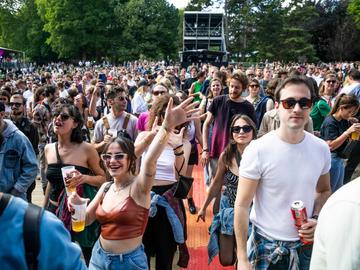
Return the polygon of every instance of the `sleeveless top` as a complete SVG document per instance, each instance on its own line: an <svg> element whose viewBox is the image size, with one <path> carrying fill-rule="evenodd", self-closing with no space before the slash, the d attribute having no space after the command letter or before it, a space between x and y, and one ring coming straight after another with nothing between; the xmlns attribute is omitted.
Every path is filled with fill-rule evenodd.
<svg viewBox="0 0 360 270"><path fill-rule="evenodd" d="M86 175L90 175L92 171L88 168L71 164L67 164L63 163L59 154L58 148L58 144L56 141L55 146L56 153L57 159L57 163L53 163L49 164L48 165L46 173L46 176L48 180L52 185L52 187L50 191L49 198L51 200L57 202L61 193L64 189L65 187L62 175L61 168L67 166L75 166L75 169L79 171L82 174Z"/></svg>
<svg viewBox="0 0 360 270"><path fill-rule="evenodd" d="M101 235L104 239L111 240L122 240L129 239L141 236L144 234L148 220L149 210L139 205L135 202L131 196L131 187L127 198L116 206L109 212L105 211L102 206L103 199L110 186L114 183L110 182L105 188L99 205L96 210L96 218L101 225Z"/></svg>
<svg viewBox="0 0 360 270"><path fill-rule="evenodd" d="M229 198L230 206L233 207L234 207L234 205L236 197L237 189L239 177L238 176L234 174L228 169L229 170L226 170L224 177L224 183L225 187L226 187L223 194Z"/></svg>
<svg viewBox="0 0 360 270"><path fill-rule="evenodd" d="M173 149L168 145L167 144L159 157L157 161L156 168L155 178L153 179L161 180L165 180L170 182L173 183L177 181L176 179L174 167L175 161L175 157ZM148 149L143 153L142 158L143 161L147 153ZM143 163L142 163L140 171L142 169L143 165Z"/></svg>

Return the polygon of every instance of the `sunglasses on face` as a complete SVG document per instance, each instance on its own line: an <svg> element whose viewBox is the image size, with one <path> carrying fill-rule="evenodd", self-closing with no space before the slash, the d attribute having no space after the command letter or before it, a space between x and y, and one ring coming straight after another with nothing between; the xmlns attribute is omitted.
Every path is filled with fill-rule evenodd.
<svg viewBox="0 0 360 270"><path fill-rule="evenodd" d="M325 82L329 84L332 83L334 83L332 84L336 83L336 80L329 80Z"/></svg>
<svg viewBox="0 0 360 270"><path fill-rule="evenodd" d="M240 132L242 129L244 133L248 133L252 131L252 127L249 125L245 125L243 126L234 126L231 128L231 132L234 133L240 133Z"/></svg>
<svg viewBox="0 0 360 270"><path fill-rule="evenodd" d="M63 112L61 113L54 113L54 118L56 118L60 116L61 121L67 121L71 116L68 114Z"/></svg>
<svg viewBox="0 0 360 270"><path fill-rule="evenodd" d="M154 91L153 94L154 96L163 95L167 92L163 91Z"/></svg>
<svg viewBox="0 0 360 270"><path fill-rule="evenodd" d="M298 103L301 108L302 109L308 109L311 107L312 103L311 99L305 98L301 98L298 100L297 100L293 98L287 98L289 99L280 100L280 101L282 105L285 109L293 109Z"/></svg>
<svg viewBox="0 0 360 270"><path fill-rule="evenodd" d="M249 74L246 76L251 77L255 77L255 74Z"/></svg>
<svg viewBox="0 0 360 270"><path fill-rule="evenodd" d="M118 96L117 99L121 101L125 101L126 99L126 97L124 96Z"/></svg>
<svg viewBox="0 0 360 270"><path fill-rule="evenodd" d="M105 162L109 162L113 157L116 161L120 161L123 160L126 156L127 158L127 154L125 153L117 153L113 155L109 154L101 154L101 159Z"/></svg>
<svg viewBox="0 0 360 270"><path fill-rule="evenodd" d="M254 87L258 88L260 86L256 84L254 85L249 85L250 88L254 88Z"/></svg>
<svg viewBox="0 0 360 270"><path fill-rule="evenodd" d="M16 107L18 108L21 107L22 103L14 102L10 102L9 105L11 107L15 106Z"/></svg>
<svg viewBox="0 0 360 270"><path fill-rule="evenodd" d="M0 98L0 101L5 102L9 101L6 99L8 98Z"/></svg>

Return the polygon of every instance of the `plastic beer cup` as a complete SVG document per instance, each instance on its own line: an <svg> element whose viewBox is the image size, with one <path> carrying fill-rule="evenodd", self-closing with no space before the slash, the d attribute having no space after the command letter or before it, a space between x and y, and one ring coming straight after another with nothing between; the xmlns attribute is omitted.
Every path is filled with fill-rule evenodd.
<svg viewBox="0 0 360 270"><path fill-rule="evenodd" d="M109 129L108 132L108 134L112 136L112 138L116 138L117 136L117 130L115 129Z"/></svg>
<svg viewBox="0 0 360 270"><path fill-rule="evenodd" d="M66 167L62 167L61 170L64 183L67 195L68 196L72 195L71 194L71 193L76 191L76 188L72 188L66 187L66 180L71 179L72 177L72 172L76 171L75 166L64 166Z"/></svg>
<svg viewBox="0 0 360 270"><path fill-rule="evenodd" d="M94 127L94 120L92 116L88 116L87 122L87 126L89 129L93 129Z"/></svg>
<svg viewBox="0 0 360 270"><path fill-rule="evenodd" d="M356 132L352 132L351 135L351 139L354 140L359 140L360 134L360 133Z"/></svg>
<svg viewBox="0 0 360 270"><path fill-rule="evenodd" d="M75 232L80 232L84 230L85 226L86 210L89 199L85 199L81 198L80 200L75 203L72 203L71 205L74 211L73 212L71 217L72 221L72 230Z"/></svg>

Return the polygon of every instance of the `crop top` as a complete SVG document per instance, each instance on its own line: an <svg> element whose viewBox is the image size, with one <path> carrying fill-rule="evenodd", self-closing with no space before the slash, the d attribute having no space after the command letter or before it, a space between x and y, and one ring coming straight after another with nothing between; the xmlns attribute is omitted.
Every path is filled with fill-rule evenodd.
<svg viewBox="0 0 360 270"><path fill-rule="evenodd" d="M113 183L109 183L105 188L102 197L101 201L96 210L96 218L101 225L101 235L104 239L111 240L122 240L129 239L141 236L144 234L148 219L149 210L137 204L130 195L131 187L130 188L129 196L123 201L115 207L109 212L105 211L102 206L103 199L106 193L112 184Z"/></svg>
<svg viewBox="0 0 360 270"><path fill-rule="evenodd" d="M174 170L175 162L175 156L172 148L168 145L167 144L159 157L157 161L156 168L155 179L158 180L165 180L171 182L176 182L175 169ZM143 152L143 156L142 160L143 160L147 153L147 151ZM141 167L143 166L142 164Z"/></svg>

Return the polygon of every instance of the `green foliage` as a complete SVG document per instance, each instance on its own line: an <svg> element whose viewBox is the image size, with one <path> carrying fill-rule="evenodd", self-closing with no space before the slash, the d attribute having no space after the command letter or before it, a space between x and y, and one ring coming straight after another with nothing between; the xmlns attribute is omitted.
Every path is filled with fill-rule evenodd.
<svg viewBox="0 0 360 270"><path fill-rule="evenodd" d="M360 29L360 0L351 0L348 6L347 10L348 12L353 18L357 28Z"/></svg>

